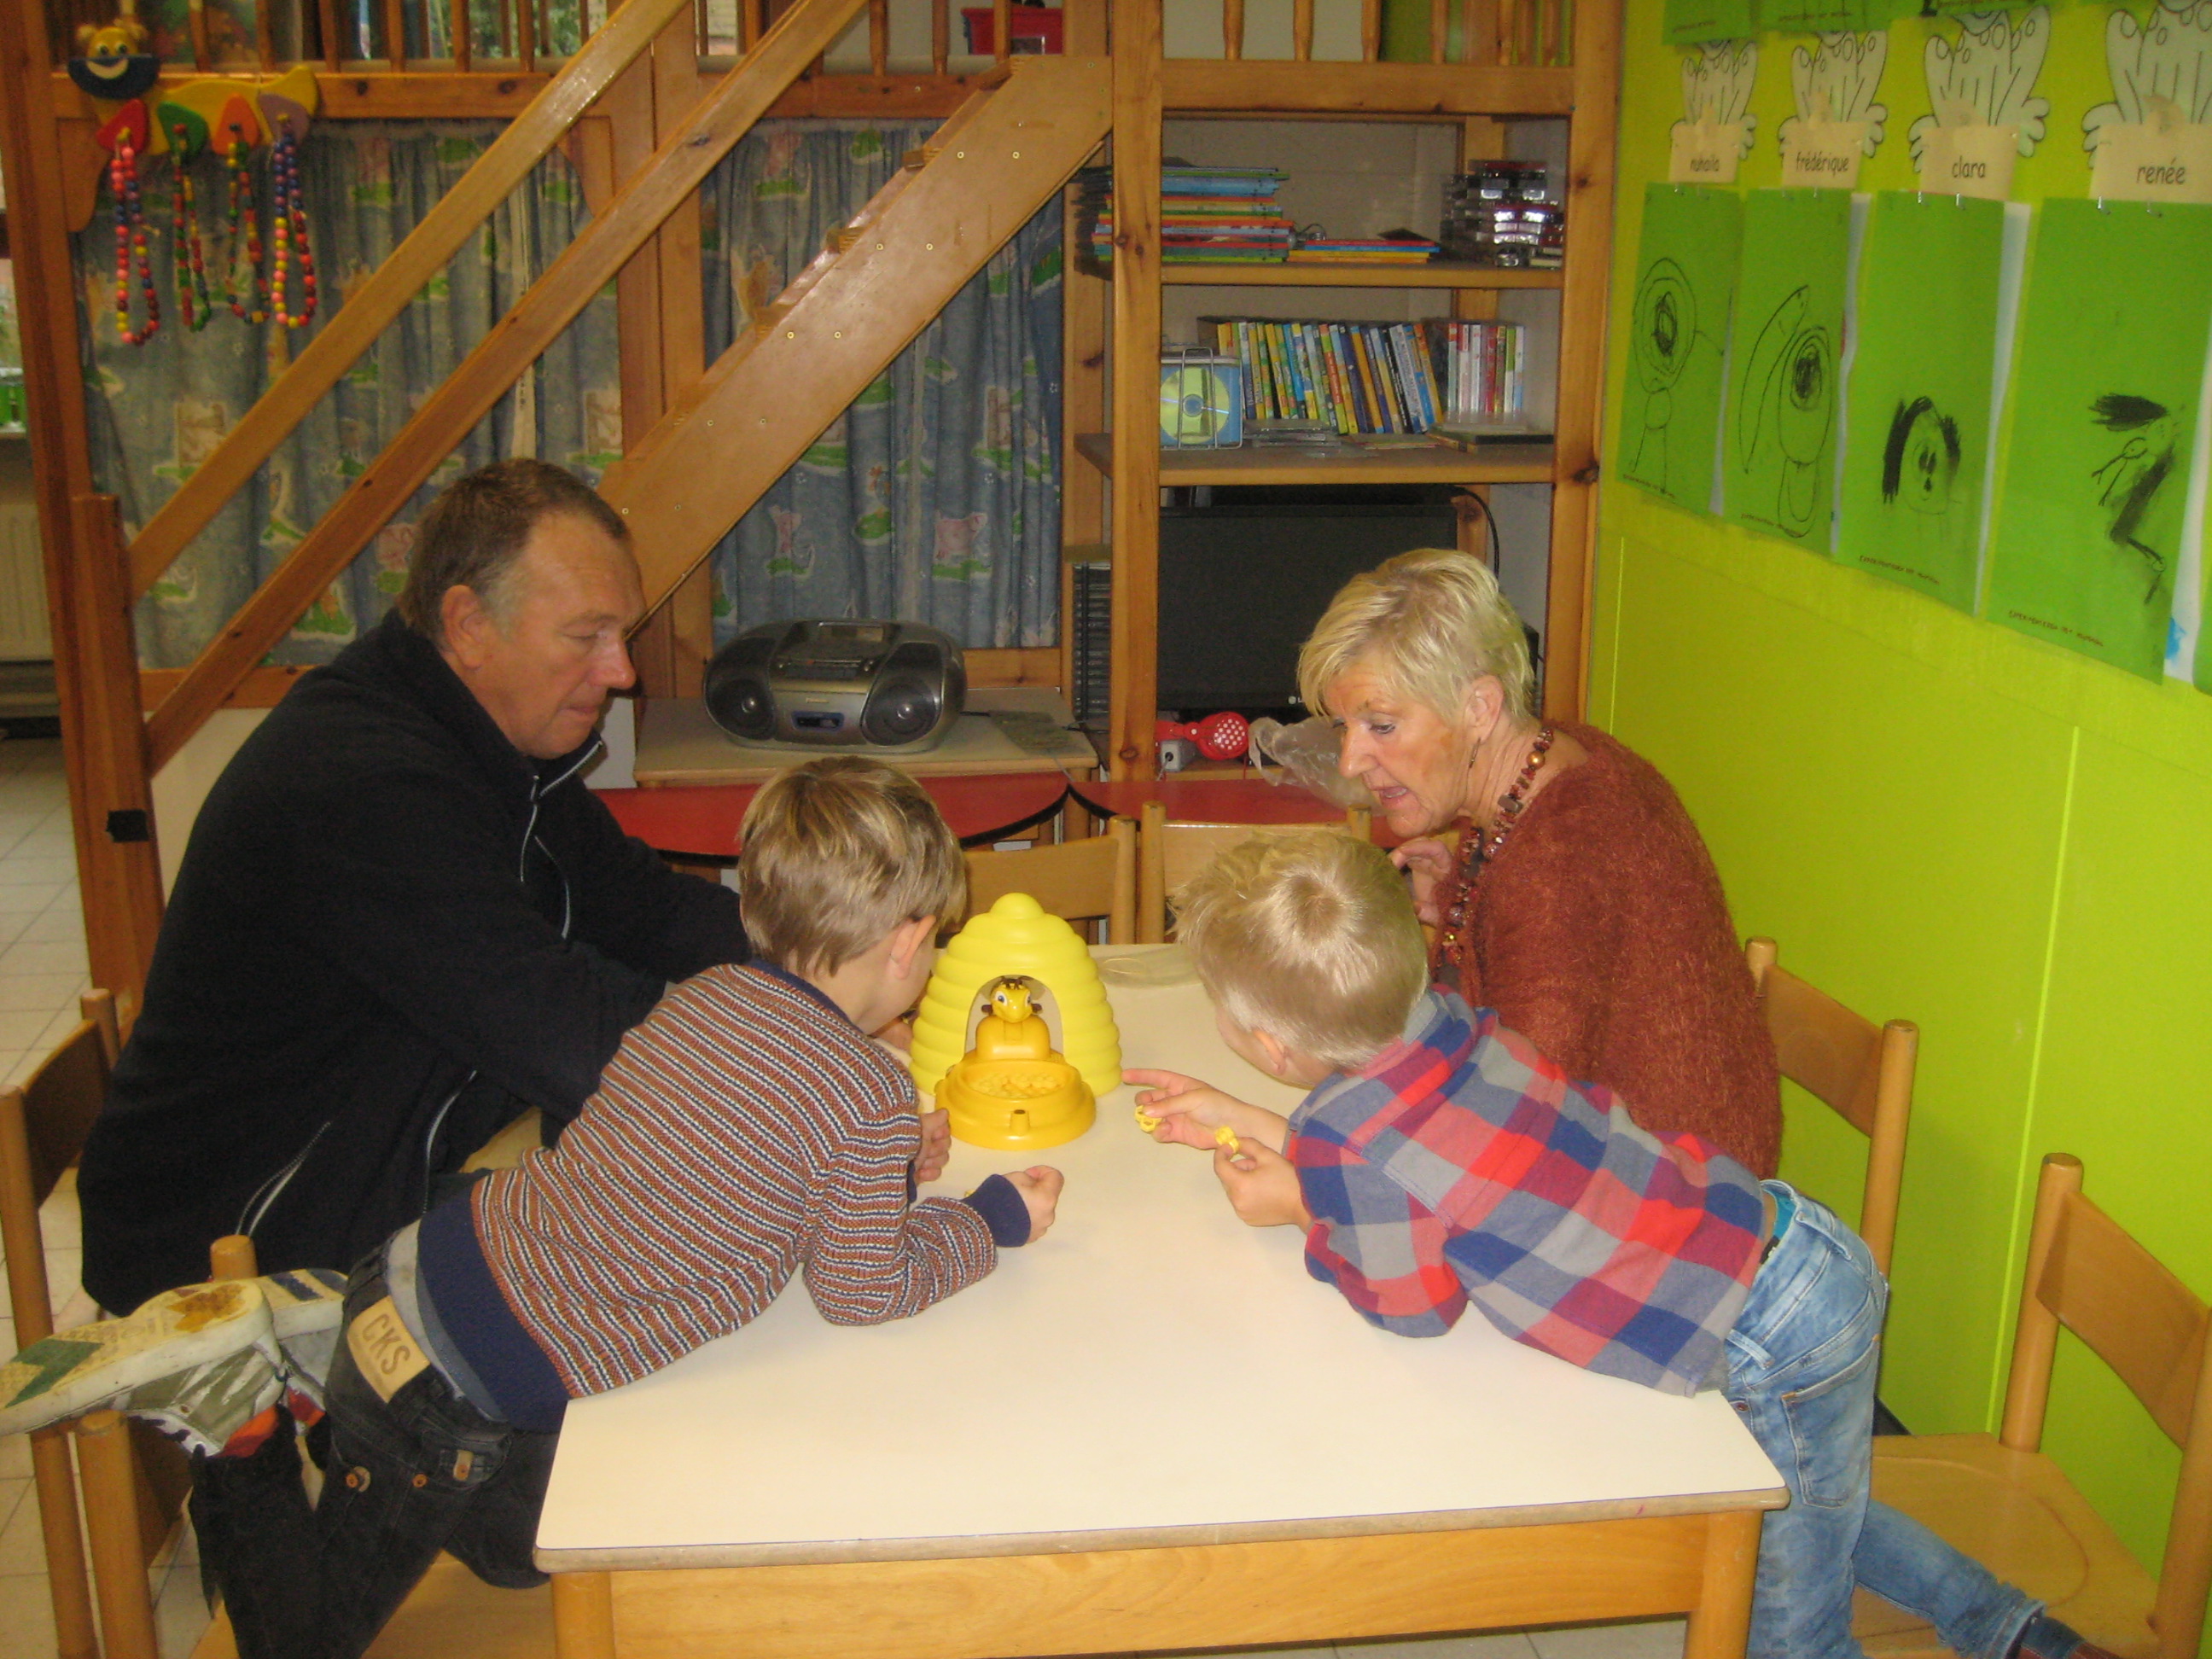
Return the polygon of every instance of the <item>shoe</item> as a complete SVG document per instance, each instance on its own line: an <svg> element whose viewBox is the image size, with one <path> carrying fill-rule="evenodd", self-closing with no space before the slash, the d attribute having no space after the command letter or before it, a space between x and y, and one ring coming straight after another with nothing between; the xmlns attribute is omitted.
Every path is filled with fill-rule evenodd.
<svg viewBox="0 0 2212 1659"><path fill-rule="evenodd" d="M2036 1614L2013 1647L2014 1659L2118 1659L2112 1652L2086 1640L2065 1624L2044 1613Z"/></svg>
<svg viewBox="0 0 2212 1659"><path fill-rule="evenodd" d="M257 1344L186 1370L163 1376L131 1391L117 1408L149 1422L160 1432L183 1443L189 1451L234 1455L250 1455L275 1428L275 1406L284 1392L283 1373L265 1347Z"/></svg>
<svg viewBox="0 0 2212 1659"><path fill-rule="evenodd" d="M276 1352L272 1317L259 1280L232 1280L191 1285L159 1294L127 1316L62 1331L31 1345L0 1370L0 1435L28 1431L112 1402L143 1384L224 1359L262 1344L271 1364Z"/></svg>
<svg viewBox="0 0 2212 1659"><path fill-rule="evenodd" d="M276 1338L288 1345L293 1338L337 1329L343 1322L346 1274L327 1268L305 1268L264 1275L257 1281L269 1306Z"/></svg>

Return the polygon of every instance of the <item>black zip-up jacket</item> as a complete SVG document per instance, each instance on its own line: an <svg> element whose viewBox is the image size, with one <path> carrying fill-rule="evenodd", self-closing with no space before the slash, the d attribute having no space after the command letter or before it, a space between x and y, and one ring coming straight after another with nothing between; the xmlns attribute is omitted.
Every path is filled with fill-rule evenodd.
<svg viewBox="0 0 2212 1659"><path fill-rule="evenodd" d="M674 871L619 827L578 775L598 740L557 761L532 762L513 746L433 646L393 615L291 692L251 736L211 791L198 818L166 912L139 1016L81 1167L85 1286L109 1310L126 1310L160 1290L206 1278L210 1242L234 1231L254 1236L263 1272L314 1265L343 1269L424 1209L431 1185L526 1104L566 1121L596 1088L604 1065L670 982L747 954L734 892Z"/></svg>

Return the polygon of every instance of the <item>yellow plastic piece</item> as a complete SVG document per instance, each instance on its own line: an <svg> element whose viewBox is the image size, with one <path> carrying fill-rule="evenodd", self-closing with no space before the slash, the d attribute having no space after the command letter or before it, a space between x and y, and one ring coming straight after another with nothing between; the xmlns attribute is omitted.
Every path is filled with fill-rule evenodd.
<svg viewBox="0 0 2212 1659"><path fill-rule="evenodd" d="M1216 1143L1226 1151L1232 1159L1242 1155L1242 1150L1239 1139L1231 1127L1224 1125L1218 1127L1215 1135Z"/></svg>
<svg viewBox="0 0 2212 1659"><path fill-rule="evenodd" d="M1162 1120L1149 1114L1140 1106L1134 1109L1134 1120L1140 1131L1149 1135L1157 1130Z"/></svg>
<svg viewBox="0 0 2212 1659"><path fill-rule="evenodd" d="M1066 920L1046 914L1030 896L1011 892L969 922L942 952L915 1019L910 1063L919 1089L936 1096L951 1115L952 1133L970 1144L1010 1151L1060 1145L1081 1134L1095 1118L1095 1098L1121 1085L1121 1059L1117 1030L1090 951ZM1050 1049L1048 1029L1021 984L994 989L994 1007L978 1024L973 1053L968 1044L968 1023L979 995L996 981L1020 976L1040 986L1060 1015L1061 1051ZM1054 1065L1073 1072L1081 1095L1060 1094L1048 1082ZM939 1087L963 1066L966 1069L948 1097Z"/></svg>

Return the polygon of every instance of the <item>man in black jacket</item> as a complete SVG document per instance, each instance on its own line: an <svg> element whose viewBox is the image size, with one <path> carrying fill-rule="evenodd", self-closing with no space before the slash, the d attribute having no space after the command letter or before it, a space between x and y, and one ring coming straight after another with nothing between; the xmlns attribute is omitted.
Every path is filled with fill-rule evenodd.
<svg viewBox="0 0 2212 1659"><path fill-rule="evenodd" d="M485 468L451 486L422 521L416 561L394 614L292 691L240 749L202 808L167 907L139 1016L83 1160L84 1283L104 1307L123 1312L163 1288L205 1279L210 1242L232 1231L252 1235L263 1273L303 1267L342 1268L423 1212L437 1181L527 1106L559 1122L576 1114L626 1032L675 981L747 954L734 892L668 868L617 825L578 775L599 750L594 729L609 693L635 679L623 641L643 606L625 526L590 489L557 467L521 459Z"/></svg>

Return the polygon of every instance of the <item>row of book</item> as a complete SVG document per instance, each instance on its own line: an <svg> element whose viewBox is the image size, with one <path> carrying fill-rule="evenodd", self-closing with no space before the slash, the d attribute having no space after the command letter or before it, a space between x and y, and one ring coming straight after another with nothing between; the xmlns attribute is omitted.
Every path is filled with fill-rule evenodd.
<svg viewBox="0 0 2212 1659"><path fill-rule="evenodd" d="M1526 337L1522 324L1442 319L1390 325L1212 318L1217 350L1241 364L1246 422L1307 421L1330 426L1341 434L1421 433L1443 424L1510 424L1525 417Z"/></svg>
<svg viewBox="0 0 2212 1659"><path fill-rule="evenodd" d="M1291 246L1294 228L1274 198L1285 175L1275 170L1171 165L1164 167L1160 240L1163 263L1281 263ZM1111 264L1114 224L1110 168L1085 168L1079 175L1081 217L1088 223L1091 254L1100 265Z"/></svg>

